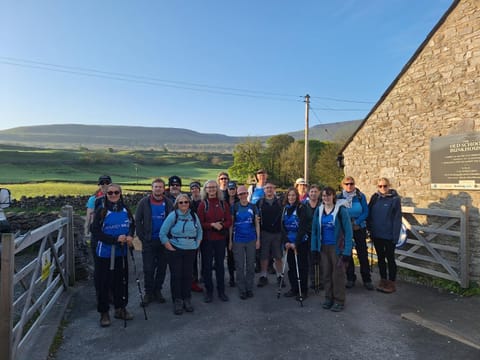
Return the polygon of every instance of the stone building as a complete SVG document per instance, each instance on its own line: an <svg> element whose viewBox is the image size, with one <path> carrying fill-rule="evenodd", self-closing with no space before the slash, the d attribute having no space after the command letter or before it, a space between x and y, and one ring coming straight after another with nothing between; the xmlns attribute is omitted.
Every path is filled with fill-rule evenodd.
<svg viewBox="0 0 480 360"><path fill-rule="evenodd" d="M387 177L402 197L402 205L420 208L458 209L465 204L469 211L467 235L470 251L468 256L470 279L480 283L480 229L479 225L480 177L476 176L476 184L472 187L435 188L432 184L432 162L437 160L431 156L431 141L466 134L476 139L480 137L480 0L455 0L408 62L384 93L342 149L338 159L343 163L345 174L354 176L358 186L368 197L376 191L376 178ZM476 151L476 168L480 173L480 151Z"/></svg>

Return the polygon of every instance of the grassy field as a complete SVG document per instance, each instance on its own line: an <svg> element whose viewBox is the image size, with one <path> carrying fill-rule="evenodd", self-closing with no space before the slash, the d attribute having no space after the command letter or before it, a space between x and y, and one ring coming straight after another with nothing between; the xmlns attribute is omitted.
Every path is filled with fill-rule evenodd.
<svg viewBox="0 0 480 360"><path fill-rule="evenodd" d="M86 149L73 150L41 149L0 145L0 187L6 187L10 189L13 198L19 199L23 196L54 195L83 195L90 194L95 191L99 175L107 174L111 176L114 182L121 184L126 192L131 191L149 189L152 179L159 177L165 180L172 175L177 175L181 177L187 191L189 181L196 180L202 181L215 178L219 171L228 169L232 164L232 156L223 154L199 153L170 153L162 151L116 151L112 149L93 151Z"/></svg>

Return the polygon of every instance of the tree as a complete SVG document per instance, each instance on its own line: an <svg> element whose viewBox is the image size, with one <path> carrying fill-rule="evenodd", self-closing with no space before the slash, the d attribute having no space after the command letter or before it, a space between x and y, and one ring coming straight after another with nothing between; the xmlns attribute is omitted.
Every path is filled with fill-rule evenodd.
<svg viewBox="0 0 480 360"><path fill-rule="evenodd" d="M317 181L323 186L330 186L335 189L338 189L340 183L344 175L342 170L337 165L337 159L338 153L342 147L342 143L334 143L326 142L323 147L313 168L312 174Z"/></svg>
<svg viewBox="0 0 480 360"><path fill-rule="evenodd" d="M304 144L298 141L297 142L291 143L288 148L283 151L279 157L280 166L279 177L280 185L290 185L294 183L296 178L303 176L304 170Z"/></svg>
<svg viewBox="0 0 480 360"><path fill-rule="evenodd" d="M270 179L278 181L280 176L280 169L281 165L279 155L289 147L295 140L292 136L288 135L277 135L269 138L266 142L267 146L264 153L264 162L268 171Z"/></svg>
<svg viewBox="0 0 480 360"><path fill-rule="evenodd" d="M263 147L260 140L247 139L246 142L237 144L234 149L233 154L234 159L233 166L229 168L229 172L232 178L236 178L241 182L247 182L249 179L258 169L263 167L262 161Z"/></svg>

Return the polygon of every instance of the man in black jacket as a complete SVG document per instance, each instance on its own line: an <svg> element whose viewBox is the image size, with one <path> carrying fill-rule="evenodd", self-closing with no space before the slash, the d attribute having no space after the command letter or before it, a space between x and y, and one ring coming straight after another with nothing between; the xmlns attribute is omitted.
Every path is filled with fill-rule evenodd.
<svg viewBox="0 0 480 360"><path fill-rule="evenodd" d="M159 236L159 232L164 220L173 209L173 202L165 196L165 182L161 179L155 179L152 183L152 194L142 198L138 204L135 217L136 221L136 233L142 244L142 252L144 276L145 293L143 305L147 305L155 299L160 303L164 303L165 299L161 292L166 273L167 263L167 257L166 250L160 241Z"/></svg>

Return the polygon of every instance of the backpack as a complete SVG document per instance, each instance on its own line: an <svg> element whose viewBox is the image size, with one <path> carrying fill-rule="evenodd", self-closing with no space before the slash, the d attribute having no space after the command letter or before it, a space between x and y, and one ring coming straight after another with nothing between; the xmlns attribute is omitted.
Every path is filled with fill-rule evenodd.
<svg viewBox="0 0 480 360"><path fill-rule="evenodd" d="M233 223L235 223L236 215L237 211L238 212L240 204L240 202L235 202L233 206L233 214L232 212L233 219ZM247 207L253 211L255 217L256 214L258 217L258 208L256 213L255 211L255 205L254 205L249 202L248 201ZM253 223L254 225L254 222Z"/></svg>
<svg viewBox="0 0 480 360"><path fill-rule="evenodd" d="M207 198L203 200L205 205L205 213L207 213L209 208L209 203ZM223 200L219 200L219 202L223 212L225 212L225 206L224 202L226 201Z"/></svg>

